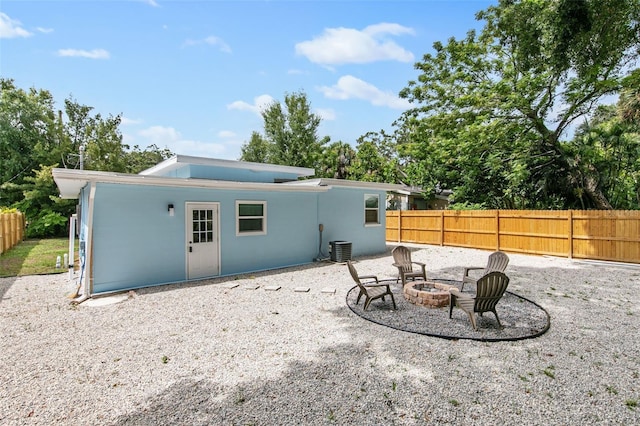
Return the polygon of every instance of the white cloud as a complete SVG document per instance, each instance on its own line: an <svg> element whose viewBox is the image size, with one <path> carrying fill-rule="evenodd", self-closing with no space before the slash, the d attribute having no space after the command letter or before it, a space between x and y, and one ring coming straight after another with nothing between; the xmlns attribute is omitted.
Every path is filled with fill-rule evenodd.
<svg viewBox="0 0 640 426"><path fill-rule="evenodd" d="M144 147L154 144L162 149L166 147L171 151L176 154L218 158L223 158L230 155L225 144L220 143L196 141L194 140L183 139L181 133L172 127L158 126L151 126L136 133L146 141L142 142L136 137L136 141L139 146ZM128 136L127 140L129 144L135 139Z"/></svg>
<svg viewBox="0 0 640 426"><path fill-rule="evenodd" d="M41 33L46 34L48 34L54 32L54 29L50 28L37 27L36 30Z"/></svg>
<svg viewBox="0 0 640 426"><path fill-rule="evenodd" d="M209 142L205 142L189 140L180 140L166 146L174 153L178 154L214 158L221 158L225 156L227 150L224 144Z"/></svg>
<svg viewBox="0 0 640 426"><path fill-rule="evenodd" d="M295 69L291 69L287 71L288 76L289 75L302 75L305 73L301 70Z"/></svg>
<svg viewBox="0 0 640 426"><path fill-rule="evenodd" d="M319 115L323 120L328 121L332 121L336 119L336 115L334 110L332 109L325 109L319 108L315 110L315 114Z"/></svg>
<svg viewBox="0 0 640 426"><path fill-rule="evenodd" d="M156 126L152 126L150 127L139 131L138 134L143 137L151 141L151 143L161 146L178 141L181 137L180 133L172 127Z"/></svg>
<svg viewBox="0 0 640 426"><path fill-rule="evenodd" d="M193 46L203 44L210 45L216 47L221 51L227 53L232 53L230 46L220 38L215 36L210 36L200 40L187 40L184 42L184 46Z"/></svg>
<svg viewBox="0 0 640 426"><path fill-rule="evenodd" d="M23 38L33 36L30 32L21 27L21 22L17 20L12 19L4 13L0 13L0 38L16 38L21 37Z"/></svg>
<svg viewBox="0 0 640 426"><path fill-rule="evenodd" d="M133 119L123 116L121 119L121 123L123 126L140 124L144 121L140 119Z"/></svg>
<svg viewBox="0 0 640 426"><path fill-rule="evenodd" d="M237 136L235 132L226 130L224 130L219 132L218 133L218 137L226 139L233 138L234 138Z"/></svg>
<svg viewBox="0 0 640 426"><path fill-rule="evenodd" d="M357 99L365 100L376 106L383 106L401 110L410 108L411 104L407 100L399 98L396 94L388 91L384 92L373 85L350 75L341 77L336 84L330 87L326 86L319 87L319 89L327 98L340 100Z"/></svg>
<svg viewBox="0 0 640 426"><path fill-rule="evenodd" d="M59 49L57 55L63 57L80 57L92 59L109 59L110 55L109 52L103 49L95 49L90 51L77 49Z"/></svg>
<svg viewBox="0 0 640 426"><path fill-rule="evenodd" d="M323 34L309 41L300 42L295 45L296 54L304 56L312 62L327 66L351 63L361 64L387 60L391 60L403 62L410 62L414 61L414 55L394 42L388 39L388 35L395 36L405 34L413 35L415 30L396 24L382 23L369 26L361 30L346 28L328 28L324 30Z"/></svg>
<svg viewBox="0 0 640 426"><path fill-rule="evenodd" d="M242 101L235 101L227 105L227 109L232 110L248 111L252 112L261 117L261 112L270 104L274 102L274 99L269 95L264 94L254 98L254 103L252 104Z"/></svg>
<svg viewBox="0 0 640 426"><path fill-rule="evenodd" d="M143 0L143 2L151 6L155 7L159 7L159 4L154 0Z"/></svg>

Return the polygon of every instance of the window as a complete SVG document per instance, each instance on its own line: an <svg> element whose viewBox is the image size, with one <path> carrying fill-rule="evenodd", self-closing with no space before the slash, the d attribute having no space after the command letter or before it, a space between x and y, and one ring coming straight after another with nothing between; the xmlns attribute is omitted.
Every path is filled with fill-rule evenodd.
<svg viewBox="0 0 640 426"><path fill-rule="evenodd" d="M213 210L207 209L194 209L192 215L192 243L202 243L213 242L213 238L214 234L213 229Z"/></svg>
<svg viewBox="0 0 640 426"><path fill-rule="evenodd" d="M262 201L236 201L237 227L236 225L237 235L261 235L266 234L266 202Z"/></svg>
<svg viewBox="0 0 640 426"><path fill-rule="evenodd" d="M380 224L379 217L379 195L365 194L364 200L365 208L365 225L376 225Z"/></svg>

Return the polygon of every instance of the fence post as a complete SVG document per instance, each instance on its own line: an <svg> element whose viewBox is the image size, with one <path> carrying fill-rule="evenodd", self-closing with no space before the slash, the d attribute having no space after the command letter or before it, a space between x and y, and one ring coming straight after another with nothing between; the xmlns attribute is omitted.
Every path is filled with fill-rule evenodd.
<svg viewBox="0 0 640 426"><path fill-rule="evenodd" d="M441 210L440 213L440 245L443 246L444 246L444 210Z"/></svg>
<svg viewBox="0 0 640 426"><path fill-rule="evenodd" d="M497 209L495 214L495 218L496 238L496 251L500 251L500 211L501 210Z"/></svg>
<svg viewBox="0 0 640 426"><path fill-rule="evenodd" d="M573 254L573 210L569 210L568 213L568 258L572 260Z"/></svg>
<svg viewBox="0 0 640 426"><path fill-rule="evenodd" d="M401 236L402 228L402 209L398 210L398 233L397 242L400 243L402 242Z"/></svg>
<svg viewBox="0 0 640 426"><path fill-rule="evenodd" d="M4 225L5 220L5 216L4 214L0 214L0 254L4 253L5 249L4 230L5 226Z"/></svg>
<svg viewBox="0 0 640 426"><path fill-rule="evenodd" d="M10 246L13 247L17 244L17 213L12 213L10 216Z"/></svg>

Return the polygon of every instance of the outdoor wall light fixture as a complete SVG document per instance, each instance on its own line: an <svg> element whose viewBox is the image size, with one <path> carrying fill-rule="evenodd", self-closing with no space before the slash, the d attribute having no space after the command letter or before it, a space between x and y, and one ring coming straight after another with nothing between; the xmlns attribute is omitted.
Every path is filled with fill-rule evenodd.
<svg viewBox="0 0 640 426"><path fill-rule="evenodd" d="M168 204L168 208L169 216L174 216L174 205L172 204Z"/></svg>

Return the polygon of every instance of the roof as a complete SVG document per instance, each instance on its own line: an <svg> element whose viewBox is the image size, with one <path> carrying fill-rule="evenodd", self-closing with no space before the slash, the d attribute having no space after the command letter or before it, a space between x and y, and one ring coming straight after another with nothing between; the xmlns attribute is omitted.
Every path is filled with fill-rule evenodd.
<svg viewBox="0 0 640 426"><path fill-rule="evenodd" d="M291 185L283 183L242 182L202 179L149 176L137 174L130 174L83 170L54 168L52 172L55 181L60 191L61 198L70 199L75 199L79 197L81 189L90 183L111 183L137 185L152 186L177 187L205 188L220 189L299 192L326 192L329 187L314 187Z"/></svg>
<svg viewBox="0 0 640 426"><path fill-rule="evenodd" d="M264 172L279 172L296 175L299 177L306 177L315 175L315 171L310 168L288 166L260 163L229 160L190 156L176 155L175 156L139 173L141 175L145 175L149 176L156 175L164 175L168 172L192 165L223 167L230 168Z"/></svg>
<svg viewBox="0 0 640 426"><path fill-rule="evenodd" d="M52 171L54 179L60 191L61 198L74 199L78 198L83 187L90 183L110 183L151 186L180 187L243 190L303 192L325 192L332 187L341 187L388 191L400 191L408 189L403 185L335 179L315 179L291 181L278 183L264 182L252 182L166 176L168 172L193 165L198 165L214 167L223 167L263 172L270 172L291 174L299 177L312 176L314 173L313 169L307 168L217 159L177 155L138 174L133 174L97 171L56 168Z"/></svg>

